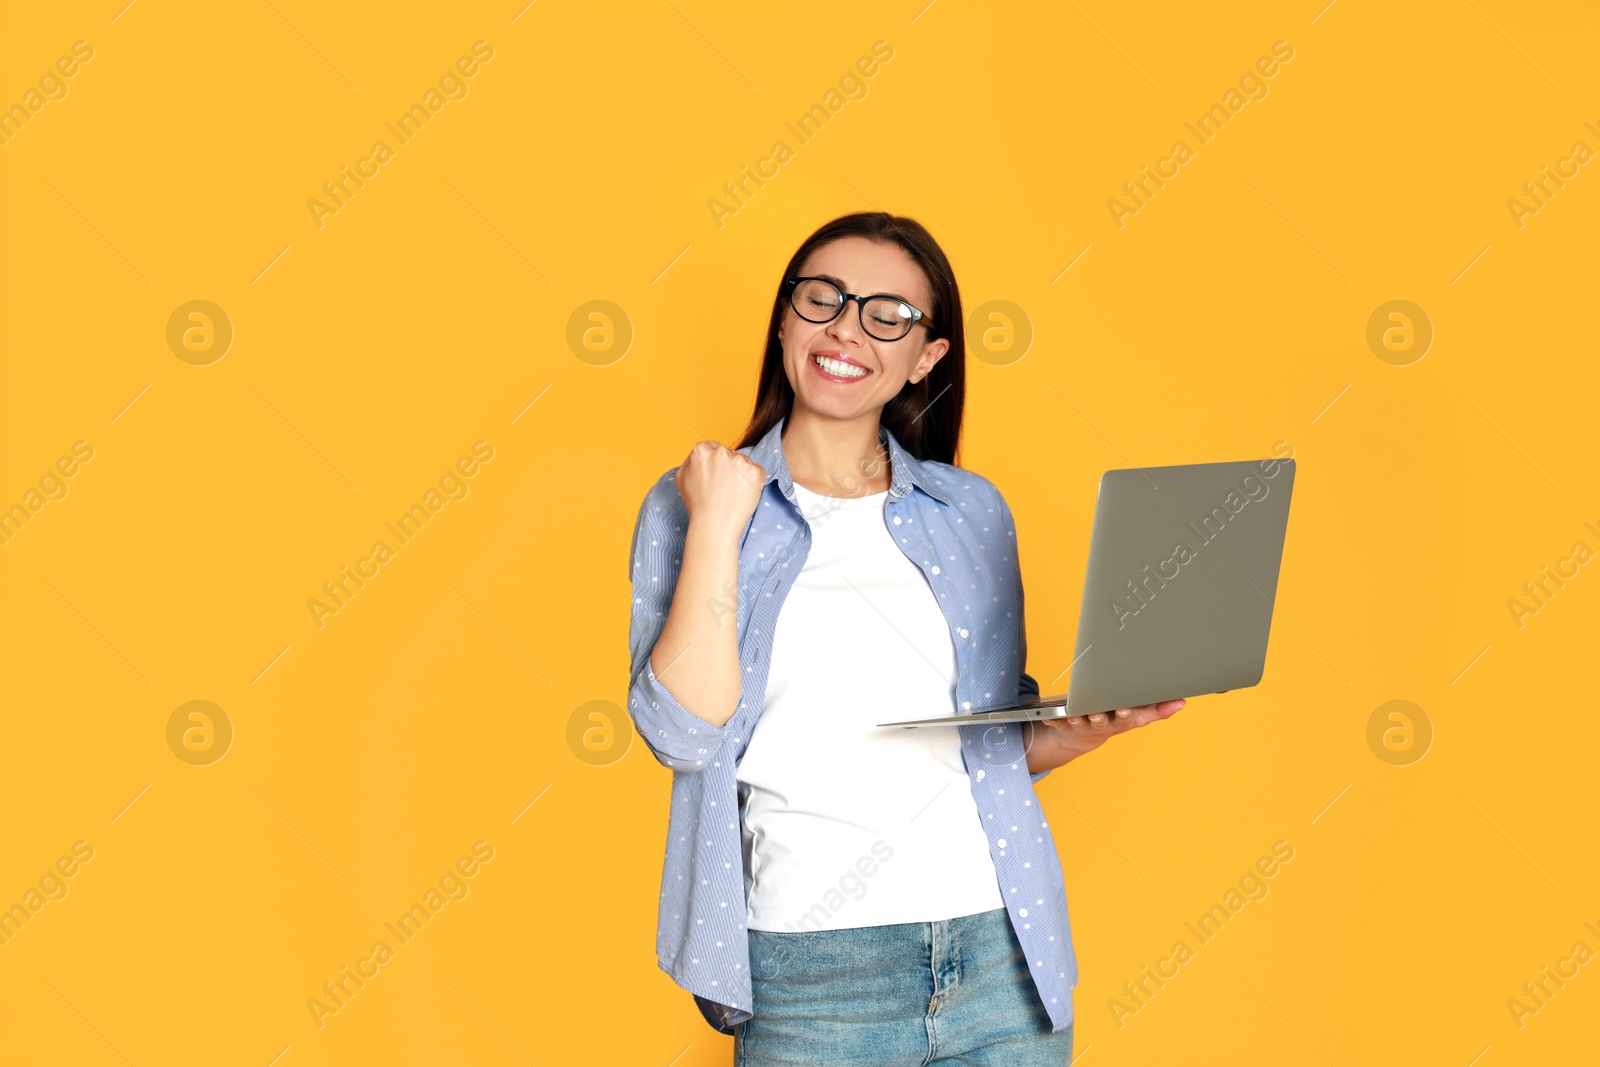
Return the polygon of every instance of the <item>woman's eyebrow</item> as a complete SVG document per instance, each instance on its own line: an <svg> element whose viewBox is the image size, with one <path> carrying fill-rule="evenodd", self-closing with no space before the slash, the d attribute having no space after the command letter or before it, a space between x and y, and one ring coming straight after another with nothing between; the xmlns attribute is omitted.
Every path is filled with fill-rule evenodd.
<svg viewBox="0 0 1600 1067"><path fill-rule="evenodd" d="M825 279L835 284L843 291L847 291L848 287L843 280L831 275L823 273L819 273L812 276ZM888 296L909 303L908 298L896 293L889 292L885 293L867 294L874 296Z"/></svg>

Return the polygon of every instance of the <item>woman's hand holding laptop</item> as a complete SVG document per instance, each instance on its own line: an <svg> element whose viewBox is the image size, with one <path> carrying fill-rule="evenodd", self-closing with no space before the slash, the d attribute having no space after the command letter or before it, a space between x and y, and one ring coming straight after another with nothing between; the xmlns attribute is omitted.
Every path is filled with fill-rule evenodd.
<svg viewBox="0 0 1600 1067"><path fill-rule="evenodd" d="M1028 771L1032 773L1056 768L1101 746L1106 740L1150 723L1170 718L1187 703L1185 699L1174 699L1148 705L1118 709L1113 713L1102 713L1026 722L1022 724Z"/></svg>

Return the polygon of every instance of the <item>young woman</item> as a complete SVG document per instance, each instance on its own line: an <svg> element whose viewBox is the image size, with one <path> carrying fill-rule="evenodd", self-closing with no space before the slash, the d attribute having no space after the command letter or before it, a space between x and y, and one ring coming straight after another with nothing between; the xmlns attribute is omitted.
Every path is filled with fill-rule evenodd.
<svg viewBox="0 0 1600 1067"><path fill-rule="evenodd" d="M774 302L753 418L737 450L702 441L647 492L633 537L630 716L655 757L674 771L658 927L658 964L693 996L710 1025L734 1036L736 1065L1068 1064L1072 1046L1072 990L1077 978L1061 868L1049 826L1031 786L1051 770L1129 730L1175 714L1183 700L1049 723L890 730L876 723L1001 704L1040 690L1024 669L1023 595L1013 517L1002 494L985 478L954 465L964 402L964 339L960 296L946 255L918 222L882 213L858 213L829 222L801 244L785 270Z"/></svg>

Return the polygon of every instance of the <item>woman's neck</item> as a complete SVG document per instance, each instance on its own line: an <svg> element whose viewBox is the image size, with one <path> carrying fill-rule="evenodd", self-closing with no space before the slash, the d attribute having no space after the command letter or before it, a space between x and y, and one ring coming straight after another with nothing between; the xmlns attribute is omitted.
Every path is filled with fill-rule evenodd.
<svg viewBox="0 0 1600 1067"><path fill-rule="evenodd" d="M889 488L892 472L887 450L879 439L879 412L875 411L853 420L826 419L797 408L791 412L781 437L783 452L792 479L808 490L825 495L846 497L863 496L885 491Z"/></svg>

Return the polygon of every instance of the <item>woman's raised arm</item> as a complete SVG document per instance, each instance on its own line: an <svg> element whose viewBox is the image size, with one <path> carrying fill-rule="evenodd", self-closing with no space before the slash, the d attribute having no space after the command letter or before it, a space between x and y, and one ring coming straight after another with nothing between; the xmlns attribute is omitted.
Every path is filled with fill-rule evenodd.
<svg viewBox="0 0 1600 1067"><path fill-rule="evenodd" d="M663 764L685 771L700 768L738 706L742 685L737 636L738 558L741 538L765 483L765 471L749 458L714 441L698 442L674 477L677 499L653 503L647 496L634 537L632 654L634 675L629 710L647 743Z"/></svg>

